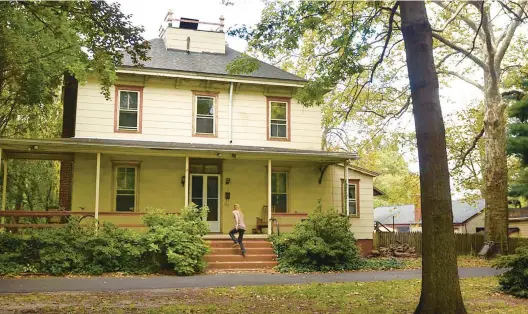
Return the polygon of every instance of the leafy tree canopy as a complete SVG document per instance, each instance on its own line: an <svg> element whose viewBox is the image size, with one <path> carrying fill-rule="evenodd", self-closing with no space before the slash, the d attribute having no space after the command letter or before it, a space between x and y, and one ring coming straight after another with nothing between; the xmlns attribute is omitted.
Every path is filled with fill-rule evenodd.
<svg viewBox="0 0 528 314"><path fill-rule="evenodd" d="M126 52L137 66L141 60L146 60L149 45L142 37L143 28L131 25L130 16L123 14L118 3L108 3L104 1L63 1L57 2L35 1L11 1L0 3L0 37L2 41L0 48L0 136L4 136L8 124L18 116L30 117L32 112L38 112L57 99L64 72L68 71L76 76L81 81L87 78L88 73L94 73L101 83L103 94L109 98L109 88L116 79L115 70L121 63ZM18 136L14 132L9 136Z"/></svg>
<svg viewBox="0 0 528 314"><path fill-rule="evenodd" d="M515 197L521 197L528 198L528 94L519 95L519 99L509 107L508 112L511 122L508 126L507 152L511 155L517 157L521 160L521 166L522 168L519 174L514 179L510 187L509 195ZM520 84L524 91L528 91L528 80L524 79L521 84Z"/></svg>

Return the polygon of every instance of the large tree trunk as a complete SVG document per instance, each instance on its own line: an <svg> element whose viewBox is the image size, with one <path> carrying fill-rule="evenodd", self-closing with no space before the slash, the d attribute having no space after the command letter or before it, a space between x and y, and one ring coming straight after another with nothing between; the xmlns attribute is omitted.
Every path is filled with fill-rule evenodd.
<svg viewBox="0 0 528 314"><path fill-rule="evenodd" d="M504 253L508 253L508 199L507 201L508 188L507 184L508 174L506 154L506 128L505 105L503 101L499 90L498 79L493 79L493 73L485 72L485 113L484 120L485 148L484 177L486 209L485 216L485 226L486 240L495 242L499 244L500 251Z"/></svg>
<svg viewBox="0 0 528 314"><path fill-rule="evenodd" d="M420 300L415 313L466 313L461 294L458 275L454 233L452 226L453 219L445 138L445 131L439 97L439 83L435 68L432 47L432 31L428 19L424 1L400 1L400 7L402 30L405 46L408 72L411 90L419 159L422 218L423 231L422 236L422 288Z"/></svg>

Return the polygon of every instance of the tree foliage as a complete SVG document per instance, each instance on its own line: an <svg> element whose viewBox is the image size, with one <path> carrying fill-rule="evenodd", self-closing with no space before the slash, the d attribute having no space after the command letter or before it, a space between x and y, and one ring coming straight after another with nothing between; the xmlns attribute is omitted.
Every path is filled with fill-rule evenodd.
<svg viewBox="0 0 528 314"><path fill-rule="evenodd" d="M514 181L510 186L510 196L528 198L528 95L525 94L508 108L508 113L511 122L508 126L508 133L507 150L509 154L518 158L521 162L522 169ZM524 80L521 84L524 90L528 90L528 81Z"/></svg>
<svg viewBox="0 0 528 314"><path fill-rule="evenodd" d="M0 37L2 41L0 48L0 136L17 136L17 133L5 134L7 126L20 116L22 120L17 120L18 125L25 123L24 129L37 122L31 118L39 114L51 104L58 101L63 74L67 70L81 80L86 79L88 73L95 73L102 85L102 92L108 97L110 87L116 79L115 68L122 63L123 55L127 53L135 64L145 59L149 45L141 35L143 28L131 25L130 16L122 13L119 4L102 1L62 1L58 2L32 1L10 1L0 3Z"/></svg>

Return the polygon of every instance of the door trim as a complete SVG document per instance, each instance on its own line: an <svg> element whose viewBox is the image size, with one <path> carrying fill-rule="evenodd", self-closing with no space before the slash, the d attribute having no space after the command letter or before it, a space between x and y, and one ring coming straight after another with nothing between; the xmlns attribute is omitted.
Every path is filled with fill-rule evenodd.
<svg viewBox="0 0 528 314"><path fill-rule="evenodd" d="M207 203L207 177L218 177L218 200L217 213L218 221L210 221L218 224L218 228L214 230L210 227L210 232L217 233L221 232L221 208L222 204L221 191L221 174L211 174L193 173L188 174L190 178L189 187L190 185L189 192L189 198L192 203L192 176L199 176L203 178L202 202L205 204Z"/></svg>

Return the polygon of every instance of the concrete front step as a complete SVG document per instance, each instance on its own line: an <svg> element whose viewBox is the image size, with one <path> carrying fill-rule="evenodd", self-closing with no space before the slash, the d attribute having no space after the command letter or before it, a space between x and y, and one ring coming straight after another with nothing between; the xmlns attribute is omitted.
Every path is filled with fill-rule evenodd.
<svg viewBox="0 0 528 314"><path fill-rule="evenodd" d="M209 262L207 268L207 269L211 270L216 269L214 270L223 269L271 269L277 265L277 261L244 261L242 262Z"/></svg>
<svg viewBox="0 0 528 314"><path fill-rule="evenodd" d="M214 262L258 262L275 261L277 256L273 254L261 255L253 255L249 253L246 253L246 256L242 256L239 251L238 255L233 254L223 255L207 255L203 258L209 263Z"/></svg>
<svg viewBox="0 0 528 314"><path fill-rule="evenodd" d="M240 255L241 251L239 247L233 247L229 248L211 248L211 249L207 255L227 255L231 254L236 255ZM246 248L246 251L248 255L265 255L274 254L274 250L270 247L268 248Z"/></svg>
<svg viewBox="0 0 528 314"><path fill-rule="evenodd" d="M253 240L249 241L245 240L243 242L245 247L248 248L271 248L272 246L270 242L269 241L257 240ZM208 242L212 248L232 248L234 245L233 241L229 240L213 240Z"/></svg>

